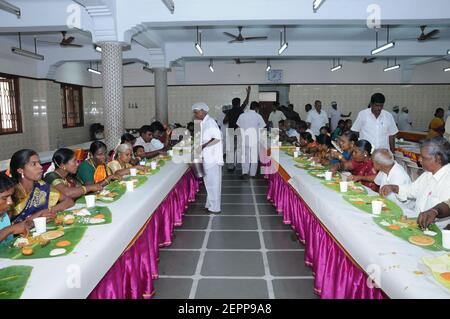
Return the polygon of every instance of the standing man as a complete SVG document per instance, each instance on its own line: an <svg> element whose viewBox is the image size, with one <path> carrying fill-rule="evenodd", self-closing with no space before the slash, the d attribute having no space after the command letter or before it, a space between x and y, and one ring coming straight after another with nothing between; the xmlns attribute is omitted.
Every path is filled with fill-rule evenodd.
<svg viewBox="0 0 450 319"><path fill-rule="evenodd" d="M393 117L396 124L398 125L399 121L399 106L394 106L392 110L392 113L391 113Z"/></svg>
<svg viewBox="0 0 450 319"><path fill-rule="evenodd" d="M232 103L232 107L227 113L222 123L229 126L227 132L231 134L237 127L236 123L239 117L244 111L249 101L249 96L251 89L249 85L246 90L247 95L242 105L240 98L233 98ZM228 165L228 172L234 171L236 167L237 157L236 151L237 149L237 140L236 135L231 136L230 137L228 133L225 139L228 144L233 137L234 141L234 146L232 151L229 145L227 145L227 153L233 151L233 160L231 163L227 159Z"/></svg>
<svg viewBox="0 0 450 319"><path fill-rule="evenodd" d="M291 117L287 119L289 119L295 121L297 125L301 120L301 118L299 114L299 113L294 110L294 105L291 103L289 103L288 106L289 112L290 110Z"/></svg>
<svg viewBox="0 0 450 319"><path fill-rule="evenodd" d="M401 131L411 131L412 129L412 122L409 115L409 111L407 107L402 107L401 114L400 112L398 123L398 129Z"/></svg>
<svg viewBox="0 0 450 319"><path fill-rule="evenodd" d="M272 128L279 128L279 122L282 120L286 120L286 118L285 114L281 111L279 106L279 102L274 102L273 104L272 111L270 114L268 121Z"/></svg>
<svg viewBox="0 0 450 319"><path fill-rule="evenodd" d="M374 149L383 148L390 149L393 154L395 151L395 136L398 132L398 130L393 117L389 112L383 110L385 99L384 95L380 93L374 93L371 98L370 108L360 111L355 122L351 128L352 131L359 132L359 138L364 139L370 142Z"/></svg>
<svg viewBox="0 0 450 319"><path fill-rule="evenodd" d="M244 153L244 160L242 164L242 179L249 179L249 172L251 177L255 177L257 172L259 147L259 131L266 126L265 122L262 116L256 112L259 107L259 102L253 101L250 105L250 110L240 115L240 116L237 122L238 127L241 128L242 144L242 149Z"/></svg>
<svg viewBox="0 0 450 319"><path fill-rule="evenodd" d="M205 207L208 213L219 214L221 211L221 194L222 172L223 161L222 146L222 137L221 132L215 120L208 115L209 108L205 103L201 102L199 103L195 103L192 107L195 119L201 121L200 125L201 135L201 156L205 173L204 180L207 195Z"/></svg>
<svg viewBox="0 0 450 319"><path fill-rule="evenodd" d="M338 127L338 123L341 118L347 118L351 116L351 112L350 112L346 115L341 113L341 109L338 107L337 102L333 101L331 103L331 107L329 117L330 121L329 122L330 128L332 132Z"/></svg>
<svg viewBox="0 0 450 319"><path fill-rule="evenodd" d="M328 126L328 122L329 122L326 112L321 110L322 109L322 105L321 101L317 100L316 100L314 104L314 110L309 111L307 117L306 122L309 123L310 127L314 134L314 135L319 136L320 134L320 128L324 126Z"/></svg>

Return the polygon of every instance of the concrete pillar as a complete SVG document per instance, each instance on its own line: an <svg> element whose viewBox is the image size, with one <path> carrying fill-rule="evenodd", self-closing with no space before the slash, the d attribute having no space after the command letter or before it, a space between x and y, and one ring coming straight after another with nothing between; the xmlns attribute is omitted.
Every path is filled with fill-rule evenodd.
<svg viewBox="0 0 450 319"><path fill-rule="evenodd" d="M155 86L155 114L156 120L164 124L168 124L168 98L167 75L167 68L154 68Z"/></svg>

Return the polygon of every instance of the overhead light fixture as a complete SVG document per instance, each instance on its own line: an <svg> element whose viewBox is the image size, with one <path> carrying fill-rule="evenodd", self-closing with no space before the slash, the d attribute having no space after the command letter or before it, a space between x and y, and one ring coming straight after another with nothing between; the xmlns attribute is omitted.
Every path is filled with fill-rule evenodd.
<svg viewBox="0 0 450 319"><path fill-rule="evenodd" d="M171 13L172 14L174 13L175 5L173 0L162 0L163 4L164 3Z"/></svg>
<svg viewBox="0 0 450 319"><path fill-rule="evenodd" d="M203 50L201 46L201 31L200 33L199 29L197 25L197 37L195 45L194 45L199 54L202 55L204 54Z"/></svg>
<svg viewBox="0 0 450 319"><path fill-rule="evenodd" d="M313 11L315 14L320 7L325 1L326 0L313 0Z"/></svg>
<svg viewBox="0 0 450 319"><path fill-rule="evenodd" d="M270 60L268 59L267 58L267 63L266 72L269 72L271 68Z"/></svg>
<svg viewBox="0 0 450 319"><path fill-rule="evenodd" d="M21 17L21 12L20 8L17 7L5 1L1 0L0 1L0 10L3 10L16 15L18 19L19 18Z"/></svg>
<svg viewBox="0 0 450 319"><path fill-rule="evenodd" d="M378 46L378 31L376 31L376 48L371 51L371 54L374 55L384 51L391 48L395 47L395 43L394 41L390 42L389 39L389 26L387 26L387 40L386 44L382 45L383 46Z"/></svg>
<svg viewBox="0 0 450 319"><path fill-rule="evenodd" d="M90 67L86 70L92 73L100 75L102 74L98 69L98 61L97 64L97 69L93 69L92 66L92 62L90 62Z"/></svg>
<svg viewBox="0 0 450 319"><path fill-rule="evenodd" d="M450 49L447 51L447 55L450 55Z"/></svg>
<svg viewBox="0 0 450 319"><path fill-rule="evenodd" d="M100 46L96 45L94 46L96 51L101 53L102 52L102 48Z"/></svg>
<svg viewBox="0 0 450 319"><path fill-rule="evenodd" d="M214 72L213 64L213 60L211 58L210 61L209 68L211 72Z"/></svg>
<svg viewBox="0 0 450 319"><path fill-rule="evenodd" d="M280 47L278 51L279 56L280 55L287 49L288 45L287 41L286 40L286 28L285 25L282 31L280 31Z"/></svg>
<svg viewBox="0 0 450 319"><path fill-rule="evenodd" d="M44 56L37 53L37 44L36 37L34 40L35 52L32 52L27 50L23 50L21 44L21 33L19 33L19 48L15 47L12 47L12 52L16 54L21 55L26 57L35 59L40 60L44 60Z"/></svg>
<svg viewBox="0 0 450 319"><path fill-rule="evenodd" d="M389 65L389 57L387 60L387 66L388 67L384 68L384 72L386 72L398 69L401 67L399 66L401 65L397 64L397 61L395 57L395 60L394 65L390 66Z"/></svg>
<svg viewBox="0 0 450 319"><path fill-rule="evenodd" d="M450 67L442 69L445 71L443 72L450 72Z"/></svg>
<svg viewBox="0 0 450 319"><path fill-rule="evenodd" d="M336 62L334 58L333 61L333 65L331 69L332 72L336 71L342 68L342 64L340 64L340 59L338 58L337 66L336 63L334 62Z"/></svg>
<svg viewBox="0 0 450 319"><path fill-rule="evenodd" d="M153 69L150 68L148 64L147 64L143 66L143 70L147 72L154 73Z"/></svg>

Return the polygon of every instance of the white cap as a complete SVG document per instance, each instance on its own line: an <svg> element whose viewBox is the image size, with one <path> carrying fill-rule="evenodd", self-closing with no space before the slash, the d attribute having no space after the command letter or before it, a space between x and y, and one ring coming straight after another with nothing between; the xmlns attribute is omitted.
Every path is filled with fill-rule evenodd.
<svg viewBox="0 0 450 319"><path fill-rule="evenodd" d="M332 105L337 105L337 102L336 101L332 101L331 104Z"/></svg>
<svg viewBox="0 0 450 319"><path fill-rule="evenodd" d="M394 106L393 109L394 111L399 110L399 106Z"/></svg>
<svg viewBox="0 0 450 319"><path fill-rule="evenodd" d="M193 111L196 110L203 110L207 112L209 111L209 108L207 104L203 102L200 102L196 103L192 105L192 109Z"/></svg>
<svg viewBox="0 0 450 319"><path fill-rule="evenodd" d="M408 110L408 108L406 107L402 107L402 109L401 109L403 112Z"/></svg>

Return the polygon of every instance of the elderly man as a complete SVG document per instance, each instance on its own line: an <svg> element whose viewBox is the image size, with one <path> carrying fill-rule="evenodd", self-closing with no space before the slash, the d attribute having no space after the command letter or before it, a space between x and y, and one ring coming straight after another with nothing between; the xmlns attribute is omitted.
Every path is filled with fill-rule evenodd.
<svg viewBox="0 0 450 319"><path fill-rule="evenodd" d="M306 122L310 124L310 127L314 134L314 135L319 136L321 127L326 126L328 126L329 122L327 114L325 111L322 111L322 105L321 101L317 100L316 100L314 104L314 110L312 110L308 113L307 117Z"/></svg>
<svg viewBox="0 0 450 319"><path fill-rule="evenodd" d="M415 212L419 213L429 209L438 204L450 198L450 143L440 136L435 138L428 139L423 142L420 149L421 163L425 171L417 180L410 184L405 184L399 185L396 183L383 186L380 190L380 195L387 196L391 193L397 193L400 200L412 199L416 199Z"/></svg>
<svg viewBox="0 0 450 319"><path fill-rule="evenodd" d="M260 130L266 126L266 124L262 116L256 112L259 107L259 103L253 100L250 105L250 110L246 111L245 113L241 114L237 121L238 127L242 129L241 132L241 149L243 154L242 169L242 179L248 179L250 173L251 178L256 176L258 164L259 142L259 136Z"/></svg>
<svg viewBox="0 0 450 319"><path fill-rule="evenodd" d="M409 115L409 111L407 107L402 107L401 112L398 119L398 129L401 131L410 131L412 128L412 122Z"/></svg>
<svg viewBox="0 0 450 319"><path fill-rule="evenodd" d="M359 132L359 138L369 141L375 149L380 148L387 148L394 152L395 150L395 136L398 132L396 124L392 115L383 109L385 101L384 95L380 93L374 93L371 98L370 108L360 111L355 122L351 128L352 131Z"/></svg>
<svg viewBox="0 0 450 319"><path fill-rule="evenodd" d="M394 157L391 151L387 149L378 149L373 152L372 157L373 164L375 169L378 173L373 181L379 186L382 187L385 185L395 184L402 185L407 185L411 183L411 180L409 176L402 166L397 163L394 159ZM403 201L398 198L398 195L391 194L387 197L391 200L398 203L399 202L407 206L408 207L413 208L414 204L412 201Z"/></svg>
<svg viewBox="0 0 450 319"><path fill-rule="evenodd" d="M204 103L197 103L192 106L195 119L202 122L200 123L201 135L201 156L205 173L204 180L207 195L205 207L208 213L218 214L221 210L221 194L222 172L223 161L222 146L222 137L221 132L215 120L208 115L209 107Z"/></svg>

